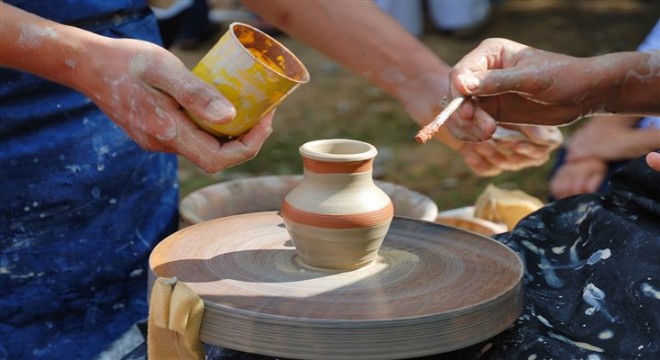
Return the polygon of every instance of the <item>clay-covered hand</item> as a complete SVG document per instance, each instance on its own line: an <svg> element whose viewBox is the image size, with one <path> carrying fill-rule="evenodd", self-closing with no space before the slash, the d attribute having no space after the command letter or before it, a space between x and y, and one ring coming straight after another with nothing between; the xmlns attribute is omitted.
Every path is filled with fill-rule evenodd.
<svg viewBox="0 0 660 360"><path fill-rule="evenodd" d="M182 155L209 173L216 172L251 159L257 154L266 138L270 135L272 114L267 115L258 126L239 138L231 140L220 140L198 128L184 112L184 108L204 120L214 123L223 123L233 119L236 110L217 90L197 77L174 55L161 47L139 40L104 38L85 68L87 80L79 84L78 89L87 95L116 123L145 150L170 152Z"/></svg>
<svg viewBox="0 0 660 360"><path fill-rule="evenodd" d="M468 141L478 141L487 139L495 132L496 121L526 124L551 125L568 124L586 115L597 113L654 113L658 112L657 91L660 74L656 65L660 52L632 52L614 53L588 58L580 58L544 51L505 39L487 39L456 64L450 73L454 96L464 95L469 97L458 110L460 117L454 117L447 122L448 128L457 138Z"/></svg>
<svg viewBox="0 0 660 360"><path fill-rule="evenodd" d="M561 166L550 180L550 193L557 199L579 194L590 193L596 192L605 178L607 170L607 163L601 159L593 157L591 158L583 158L579 160L568 162Z"/></svg>
<svg viewBox="0 0 660 360"><path fill-rule="evenodd" d="M476 143L465 143L459 150L468 166L479 176L493 176L498 175L504 171L516 171L528 167L541 166L548 161L551 153L560 146L563 138L558 128L552 127L526 125L512 126L509 129L499 128L491 139Z"/></svg>
<svg viewBox="0 0 660 360"><path fill-rule="evenodd" d="M243 136L235 140L223 142L198 129L182 110L184 108L208 122L223 123L233 118L236 110L220 93L190 72L175 55L152 43L130 39L112 39L78 28L57 23L40 17L0 1L0 12L2 16L0 42L3 46L0 52L0 65L28 72L73 88L85 94L140 145L147 150L171 152L182 155L208 172L215 172L253 158L271 132L271 114L264 117L259 125Z"/></svg>
<svg viewBox="0 0 660 360"><path fill-rule="evenodd" d="M523 125L511 125L508 132L502 128L497 132L505 134L488 140L474 143L459 141L443 126L434 138L442 142L462 155L466 164L474 173L480 176L494 176L506 171L514 171L533 166L539 166L547 162L551 153L561 144L563 138L558 128L554 127ZM426 75L422 78L400 84L398 97L410 116L421 126L429 122L442 110L441 101L443 94L447 94L449 90L446 77Z"/></svg>

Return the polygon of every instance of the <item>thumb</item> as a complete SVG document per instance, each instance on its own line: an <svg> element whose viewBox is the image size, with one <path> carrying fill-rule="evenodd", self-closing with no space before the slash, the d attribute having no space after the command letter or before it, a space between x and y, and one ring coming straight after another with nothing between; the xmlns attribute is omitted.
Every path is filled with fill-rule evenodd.
<svg viewBox="0 0 660 360"><path fill-rule="evenodd" d="M454 85L457 91L465 95L472 96L486 96L497 95L509 92L522 92L527 89L530 84L530 76L527 76L518 69L503 69L499 70L489 70L476 73L464 73L457 76Z"/></svg>

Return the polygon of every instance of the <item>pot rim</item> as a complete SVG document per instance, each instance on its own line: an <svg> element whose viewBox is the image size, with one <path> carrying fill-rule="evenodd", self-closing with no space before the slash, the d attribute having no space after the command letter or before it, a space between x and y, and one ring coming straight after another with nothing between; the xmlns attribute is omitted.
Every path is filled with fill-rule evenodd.
<svg viewBox="0 0 660 360"><path fill-rule="evenodd" d="M349 139L322 139L307 142L300 146L299 151L301 155L306 158L323 161L334 162L360 161L372 159L376 157L377 153L376 147L369 143L357 140Z"/></svg>

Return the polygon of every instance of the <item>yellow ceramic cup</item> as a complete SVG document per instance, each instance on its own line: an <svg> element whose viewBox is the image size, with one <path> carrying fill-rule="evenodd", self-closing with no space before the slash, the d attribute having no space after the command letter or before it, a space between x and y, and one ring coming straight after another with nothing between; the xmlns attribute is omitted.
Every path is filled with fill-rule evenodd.
<svg viewBox="0 0 660 360"><path fill-rule="evenodd" d="M274 108L299 85L309 82L310 77L308 71L297 57L280 43L260 30L246 24L235 22L230 25L228 30L192 70L197 76L216 87L236 108L236 116L231 122L223 124L212 124L197 118L192 114L187 113L202 129L214 135L228 137L239 136L257 124L264 115Z"/></svg>

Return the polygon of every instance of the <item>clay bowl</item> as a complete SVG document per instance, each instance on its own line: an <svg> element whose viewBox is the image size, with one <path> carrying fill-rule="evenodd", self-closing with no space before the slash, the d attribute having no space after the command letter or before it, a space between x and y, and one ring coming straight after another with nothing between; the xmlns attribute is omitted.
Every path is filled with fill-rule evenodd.
<svg viewBox="0 0 660 360"><path fill-rule="evenodd" d="M227 181L207 186L192 192L183 198L180 205L181 228L205 221L228 216L258 212L279 210L286 195L302 181L302 175L276 175L247 178ZM427 196L396 184L375 180L376 185L389 195L394 205L394 211L396 216L411 218L416 220L435 221L438 213L437 205Z"/></svg>
<svg viewBox="0 0 660 360"><path fill-rule="evenodd" d="M508 231L506 225L492 222L484 219L478 218L474 216L474 206L469 206L440 212L439 211L436 221L438 223L463 229L487 236L491 236Z"/></svg>

